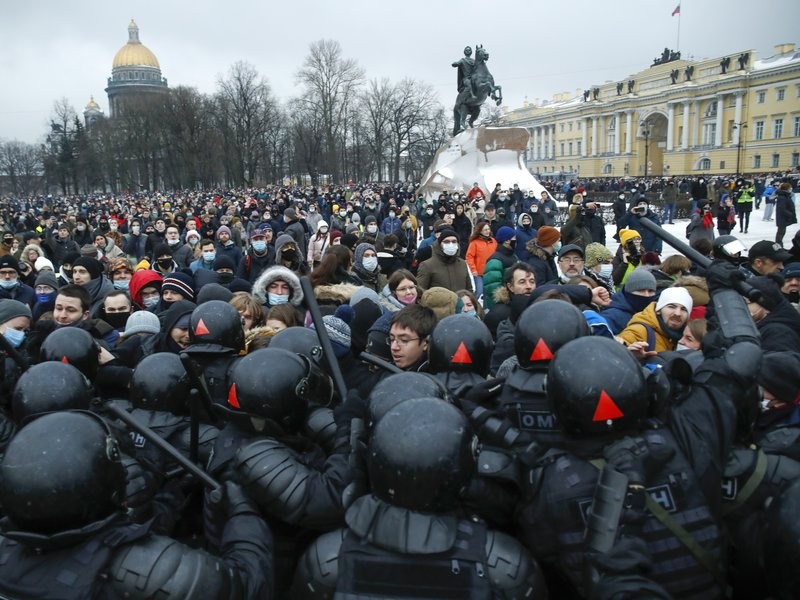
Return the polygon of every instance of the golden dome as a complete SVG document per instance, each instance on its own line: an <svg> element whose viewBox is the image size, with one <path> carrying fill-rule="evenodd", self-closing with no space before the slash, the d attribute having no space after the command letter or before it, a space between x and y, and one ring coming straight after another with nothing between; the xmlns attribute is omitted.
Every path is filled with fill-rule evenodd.
<svg viewBox="0 0 800 600"><path fill-rule="evenodd" d="M96 102L93 97L91 95L90 99L85 108L85 110L100 110L100 107Z"/></svg>
<svg viewBox="0 0 800 600"><path fill-rule="evenodd" d="M145 46L139 40L139 28L132 19L128 27L129 35L129 42L119 50L116 54L113 61L112 68L139 66L151 67L160 69L159 63L155 55Z"/></svg>

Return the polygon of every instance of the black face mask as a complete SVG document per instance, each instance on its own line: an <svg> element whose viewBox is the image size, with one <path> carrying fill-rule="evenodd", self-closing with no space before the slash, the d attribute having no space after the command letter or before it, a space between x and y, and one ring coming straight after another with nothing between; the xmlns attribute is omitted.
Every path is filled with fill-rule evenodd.
<svg viewBox="0 0 800 600"><path fill-rule="evenodd" d="M130 312L105 313L103 319L105 321L115 329L119 330L123 330L125 327L128 319L130 315Z"/></svg>
<svg viewBox="0 0 800 600"><path fill-rule="evenodd" d="M293 261L297 259L297 252L293 249L287 249L282 252L282 259Z"/></svg>
<svg viewBox="0 0 800 600"><path fill-rule="evenodd" d="M100 229L104 231L108 230L109 228L109 224L106 222L101 222L100 225Z"/></svg>
<svg viewBox="0 0 800 600"><path fill-rule="evenodd" d="M165 270L171 268L173 264L173 260L171 259L158 259L157 262L158 266Z"/></svg>
<svg viewBox="0 0 800 600"><path fill-rule="evenodd" d="M218 273L218 276L220 283L224 284L228 284L229 283L233 280L235 274L231 273L224 272L222 273Z"/></svg>

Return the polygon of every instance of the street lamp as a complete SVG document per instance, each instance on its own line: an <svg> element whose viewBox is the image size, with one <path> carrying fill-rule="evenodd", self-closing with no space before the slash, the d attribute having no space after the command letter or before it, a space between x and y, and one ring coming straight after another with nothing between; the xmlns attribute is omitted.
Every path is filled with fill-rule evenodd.
<svg viewBox="0 0 800 600"><path fill-rule="evenodd" d="M736 172L737 178L740 174L740 167L741 151L742 149L745 130L748 126L747 123L740 122L733 125L733 129L739 131L737 146L737 151Z"/></svg>
<svg viewBox="0 0 800 600"><path fill-rule="evenodd" d="M651 134L651 122L648 120L644 120L640 122L641 131L644 136L645 140L645 151L644 174L645 180L648 176L649 150L649 138Z"/></svg>

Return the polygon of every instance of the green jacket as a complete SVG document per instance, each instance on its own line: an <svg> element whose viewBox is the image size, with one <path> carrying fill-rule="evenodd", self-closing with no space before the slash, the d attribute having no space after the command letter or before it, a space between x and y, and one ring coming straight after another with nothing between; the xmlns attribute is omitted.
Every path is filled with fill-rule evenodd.
<svg viewBox="0 0 800 600"><path fill-rule="evenodd" d="M483 284L484 288L483 297L484 308L489 309L494 305L495 301L494 297L495 291L503 285L504 270L515 263L517 259L513 249L508 248L504 246L498 246L497 250L487 261L483 276Z"/></svg>

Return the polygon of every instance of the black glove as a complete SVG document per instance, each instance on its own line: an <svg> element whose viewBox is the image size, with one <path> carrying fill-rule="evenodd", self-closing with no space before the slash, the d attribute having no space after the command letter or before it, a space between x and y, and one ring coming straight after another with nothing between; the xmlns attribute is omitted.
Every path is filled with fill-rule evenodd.
<svg viewBox="0 0 800 600"><path fill-rule="evenodd" d="M719 259L712 262L706 272L706 277L710 292L723 289L736 289L737 284L745 280L745 275L736 266L729 262L724 260Z"/></svg>
<svg viewBox="0 0 800 600"><path fill-rule="evenodd" d="M236 516L244 514L259 514L258 510L253 501L249 498L240 485L229 480L221 484L219 488L213 490L209 493L208 498L211 503L212 511L219 516L219 522L223 522Z"/></svg>
<svg viewBox="0 0 800 600"><path fill-rule="evenodd" d="M334 419L337 425L348 425L352 419L360 419L367 423L369 415L368 406L368 401L361 397L357 390L353 389L347 393L347 396L342 404L334 409Z"/></svg>
<svg viewBox="0 0 800 600"><path fill-rule="evenodd" d="M639 437L633 438L625 437L604 448L603 453L608 465L628 477L629 485L642 485L645 481L645 464L649 451L646 441Z"/></svg>
<svg viewBox="0 0 800 600"><path fill-rule="evenodd" d="M459 390L456 394L457 400L465 414L470 415L478 405L493 408L495 402L491 401L501 393L505 382L503 377L498 379L491 379L473 386L467 390Z"/></svg>

